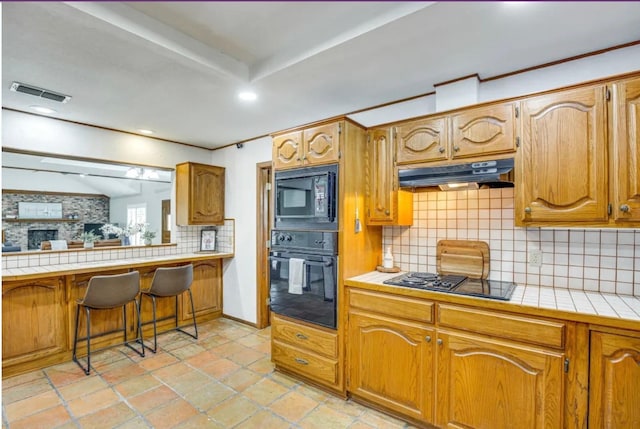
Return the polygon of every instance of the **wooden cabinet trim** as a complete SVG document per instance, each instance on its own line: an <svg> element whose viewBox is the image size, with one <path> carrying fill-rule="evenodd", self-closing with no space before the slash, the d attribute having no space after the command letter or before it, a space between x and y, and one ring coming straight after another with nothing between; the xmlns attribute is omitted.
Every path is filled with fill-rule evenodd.
<svg viewBox="0 0 640 429"><path fill-rule="evenodd" d="M438 325L440 326L458 329L494 337L506 338L518 341L560 349L565 348L565 323L519 316L510 314L448 305L444 304L438 304Z"/></svg>
<svg viewBox="0 0 640 429"><path fill-rule="evenodd" d="M415 299L402 296L365 291L356 289L351 289L349 295L349 300L348 304L350 308L358 309L395 317L402 319L414 320L419 322L432 323L434 316L434 303L420 299Z"/></svg>

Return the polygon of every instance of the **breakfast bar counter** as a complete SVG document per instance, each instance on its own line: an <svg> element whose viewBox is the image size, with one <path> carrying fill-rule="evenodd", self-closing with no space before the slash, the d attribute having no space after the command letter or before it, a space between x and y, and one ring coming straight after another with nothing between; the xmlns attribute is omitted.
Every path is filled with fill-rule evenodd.
<svg viewBox="0 0 640 429"><path fill-rule="evenodd" d="M218 252L196 252L153 256L136 254L132 249L131 255L121 253L112 259L103 258L99 261L76 260L72 263L10 267L9 260L3 269L2 300L3 353L2 358L3 378L35 369L71 360L77 300L83 297L91 277L98 275L110 275L136 271L140 273L140 289L149 289L157 268L193 264L193 280L191 285L194 307L188 306L189 300L179 296L177 302L173 297L157 298L158 333L175 328L176 318L180 325L190 323L194 315L199 323L222 316L222 260L233 257L234 253ZM98 311L91 319L92 336L99 336L92 344L93 350L122 342L124 328L133 339L137 323L133 306L128 307L125 327L120 309ZM145 300L141 308L141 318L143 322L152 320L152 309L149 300ZM152 333L152 324L143 323L143 334L148 338ZM78 348L81 357L85 352L82 345ZM28 257L18 261L28 261Z"/></svg>

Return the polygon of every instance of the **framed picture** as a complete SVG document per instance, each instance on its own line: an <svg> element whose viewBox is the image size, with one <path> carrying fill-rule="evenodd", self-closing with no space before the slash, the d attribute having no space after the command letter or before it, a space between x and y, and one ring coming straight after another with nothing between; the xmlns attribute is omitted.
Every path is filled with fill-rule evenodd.
<svg viewBox="0 0 640 429"><path fill-rule="evenodd" d="M201 242L200 251L214 251L216 244L216 230L201 230Z"/></svg>

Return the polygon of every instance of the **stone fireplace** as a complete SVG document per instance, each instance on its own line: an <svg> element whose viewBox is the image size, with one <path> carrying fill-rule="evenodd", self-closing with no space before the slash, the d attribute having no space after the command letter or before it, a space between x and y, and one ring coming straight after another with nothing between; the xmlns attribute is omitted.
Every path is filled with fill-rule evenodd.
<svg viewBox="0 0 640 429"><path fill-rule="evenodd" d="M28 230L27 239L27 245L28 250L32 250L39 249L42 241L54 240L58 239L58 229L32 229Z"/></svg>

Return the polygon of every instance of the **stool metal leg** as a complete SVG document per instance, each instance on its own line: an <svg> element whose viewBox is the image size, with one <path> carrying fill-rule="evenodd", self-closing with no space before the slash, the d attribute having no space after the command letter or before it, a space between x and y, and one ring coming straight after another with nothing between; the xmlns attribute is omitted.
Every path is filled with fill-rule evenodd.
<svg viewBox="0 0 640 429"><path fill-rule="evenodd" d="M80 305L77 305L76 316L75 330L74 339L74 344L72 356L73 361L83 370L86 375L90 374L90 307L85 307L86 312L87 332L86 343L87 341L87 364L86 368L83 366L77 356L77 346L79 323L80 309Z"/></svg>
<svg viewBox="0 0 640 429"><path fill-rule="evenodd" d="M188 294L189 294L192 313L193 326L194 328L195 334L192 334L186 331L180 327L178 326L177 305L177 301L178 297L176 295L176 330L177 330L190 336L195 339L198 339L198 333L197 328L195 311L192 293L190 289L187 289Z"/></svg>
<svg viewBox="0 0 640 429"><path fill-rule="evenodd" d="M144 348L144 344L142 340L142 335L140 322L137 301L134 300L134 306L136 310L138 318L138 328L139 334L136 339L132 342L141 343L141 351L139 351L134 347L130 343L127 338L127 329L126 304L122 305L123 311L124 333L124 345L134 351L143 358L145 355Z"/></svg>

